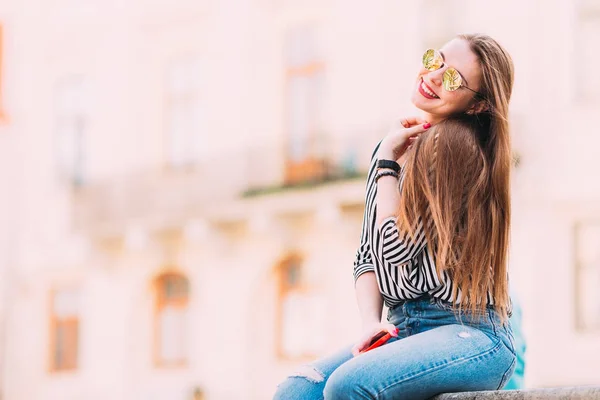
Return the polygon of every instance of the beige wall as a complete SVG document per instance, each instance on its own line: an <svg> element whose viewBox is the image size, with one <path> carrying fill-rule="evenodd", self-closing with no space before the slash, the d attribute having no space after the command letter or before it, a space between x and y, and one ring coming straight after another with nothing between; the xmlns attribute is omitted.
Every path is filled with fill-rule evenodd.
<svg viewBox="0 0 600 400"><path fill-rule="evenodd" d="M331 152L340 155L351 143L360 151L359 163L364 170L372 148L393 118L413 112L407 98L423 47L459 31L485 31L506 45L515 60L516 82L513 101L514 145L522 160L514 175L514 217L511 259L512 280L522 300L528 344L526 381L529 386L599 383L600 334L575 330L574 222L600 218L597 143L592 120L599 101L582 99L576 89L585 75L572 56L577 42L577 11L573 2L556 0L485 2L466 0L449 2L340 1L227 0L199 2L135 1L0 1L0 15L6 34L4 61L5 105L11 121L0 127L0 184L6 196L0 198L0 260L3 295L0 310L4 332L2 388L7 399L190 399L193 387L203 386L209 399L265 399L299 361L278 360L274 347L276 298L275 264L290 250L304 255L305 280L329 317L323 323L323 354L353 340L360 325L353 294L352 263L359 235L364 182L357 180L249 198L236 195L250 185L280 184L283 176L285 65L281 54L287 30L309 22L316 25L326 69L324 127L332 142ZM169 66L188 57L199 60L200 101L204 109L201 139L204 143L194 171L173 171L165 168L167 104L163 79ZM167 265L176 265L191 281L188 367L165 370L153 366L153 280ZM85 185L76 191L58 177L55 160L54 89L61 78L83 74L85 82L86 134ZM81 288L79 355L76 372L48 372L50 290L70 285ZM165 241L165 232L176 232L176 242Z"/></svg>

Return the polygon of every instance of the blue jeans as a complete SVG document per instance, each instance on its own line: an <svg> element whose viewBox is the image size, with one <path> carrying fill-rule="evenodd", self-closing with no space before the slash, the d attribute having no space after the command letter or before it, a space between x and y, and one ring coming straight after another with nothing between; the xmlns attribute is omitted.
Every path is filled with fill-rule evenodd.
<svg viewBox="0 0 600 400"><path fill-rule="evenodd" d="M466 391L494 390L501 389L511 376L515 365L514 341L510 325L501 325L499 317L493 309L489 308L484 316L473 317L467 314L456 314L448 304L429 297L406 302L389 310L387 320L399 328L398 338L393 338L380 347L353 358L350 345L336 353L303 366L277 386L274 400L296 400L377 399L410 400L427 399L440 393Z"/></svg>

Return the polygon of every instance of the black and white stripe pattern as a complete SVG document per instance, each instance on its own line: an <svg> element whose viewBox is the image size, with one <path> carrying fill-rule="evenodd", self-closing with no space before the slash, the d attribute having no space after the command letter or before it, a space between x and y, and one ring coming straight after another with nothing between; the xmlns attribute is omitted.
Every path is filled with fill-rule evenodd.
<svg viewBox="0 0 600 400"><path fill-rule="evenodd" d="M454 284L446 272L442 273L441 280L437 273L433 255L428 247L423 227L423 222L420 220L413 240L409 237L400 238L396 223L397 217L389 217L382 222L381 227L377 230L376 221L376 200L377 186L375 180L377 168L376 155L379 145L373 154L367 179L365 208L360 243L354 264L354 276L355 282L360 275L371 271L375 272L380 290L386 306L391 307L410 299L414 299L426 294L446 302L451 302ZM456 301L460 304L461 292L458 288ZM492 296L488 293L488 305L494 304ZM400 175L400 186L404 178L404 167Z"/></svg>

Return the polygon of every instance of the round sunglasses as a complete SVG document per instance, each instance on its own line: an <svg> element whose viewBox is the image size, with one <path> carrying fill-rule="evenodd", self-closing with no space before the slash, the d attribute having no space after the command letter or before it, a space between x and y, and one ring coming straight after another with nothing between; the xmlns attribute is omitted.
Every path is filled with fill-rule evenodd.
<svg viewBox="0 0 600 400"><path fill-rule="evenodd" d="M461 88L466 88L482 98L482 94L470 88L463 83L463 78L459 72L453 67L449 67L444 72L442 80L443 86L446 91L455 91ZM444 65L444 60L442 54L437 50L433 49L429 49L425 51L422 59L423 67L429 71L434 71L440 68Z"/></svg>

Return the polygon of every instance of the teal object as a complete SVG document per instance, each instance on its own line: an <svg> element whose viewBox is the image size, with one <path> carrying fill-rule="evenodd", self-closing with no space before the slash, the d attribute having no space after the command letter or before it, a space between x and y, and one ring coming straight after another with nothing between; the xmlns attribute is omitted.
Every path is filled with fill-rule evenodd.
<svg viewBox="0 0 600 400"><path fill-rule="evenodd" d="M514 337L514 341L516 356L516 364L514 373L502 390L515 390L524 388L525 359L526 351L526 341L522 329L522 310L518 296L517 297L511 289L511 296L513 307L513 312L510 320Z"/></svg>

